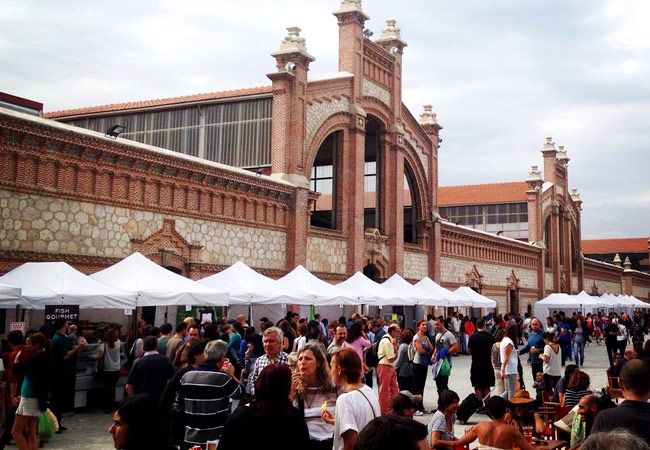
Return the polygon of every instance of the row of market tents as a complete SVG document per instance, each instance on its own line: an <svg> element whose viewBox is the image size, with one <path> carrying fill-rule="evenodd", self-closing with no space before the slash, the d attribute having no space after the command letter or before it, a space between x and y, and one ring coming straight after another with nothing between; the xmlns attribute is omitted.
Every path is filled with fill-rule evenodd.
<svg viewBox="0 0 650 450"><path fill-rule="evenodd" d="M337 285L327 283L300 266L276 281L255 271L242 262L238 262L220 272L197 281L181 276L162 267L139 253L134 253L112 266L90 275L85 275L64 262L26 263L0 277L0 307L9 308L19 306L24 309L42 309L47 305L78 305L82 308L109 308L132 309L138 306L207 306L288 304L322 306L366 305L375 306L423 306L495 308L497 303L467 288L460 288L455 292L445 289L427 277L413 285L396 274L380 285L359 272Z"/></svg>
<svg viewBox="0 0 650 450"><path fill-rule="evenodd" d="M133 309L139 306L207 306L288 304L322 306L366 305L375 306L414 306L496 308L496 302L467 287L460 287L454 291L446 289L427 277L413 285L397 274L380 284L358 272L339 284L333 285L318 278L300 265L278 281L262 275L240 261L220 272L197 281L179 275L166 269L139 253L134 253L112 266L88 276L61 262L26 263L0 277L0 307L9 308L19 306L24 309L42 309L47 305L78 305L82 308L96 309L105 308ZM589 295L583 291L577 295L553 294L535 303L535 314L544 318L553 310L579 310L591 312L601 309L644 308L650 305L630 296L604 294L599 297Z"/></svg>

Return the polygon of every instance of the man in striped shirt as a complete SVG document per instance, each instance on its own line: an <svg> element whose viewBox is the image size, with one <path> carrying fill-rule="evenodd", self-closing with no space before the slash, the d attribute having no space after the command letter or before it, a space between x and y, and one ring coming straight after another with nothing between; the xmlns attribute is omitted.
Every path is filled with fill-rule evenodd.
<svg viewBox="0 0 650 450"><path fill-rule="evenodd" d="M180 395L185 405L185 415L186 423L184 443L184 448L190 448L195 445L204 446L208 440L218 440L221 436L224 425L230 415L230 399L237 399L241 397L242 391L239 381L235 376L233 366L225 357L227 350L227 342L216 340L208 343L204 351L204 362L199 367L186 373L181 379Z"/></svg>

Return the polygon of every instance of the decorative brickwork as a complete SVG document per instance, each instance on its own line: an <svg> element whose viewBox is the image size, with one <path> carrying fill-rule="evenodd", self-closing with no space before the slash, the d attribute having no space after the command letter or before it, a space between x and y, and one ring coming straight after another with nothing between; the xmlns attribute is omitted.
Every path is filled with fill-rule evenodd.
<svg viewBox="0 0 650 450"><path fill-rule="evenodd" d="M348 98L344 97L329 99L328 98L315 101L307 107L307 135L306 142L310 143L319 127L325 122L327 118L336 113L348 111L350 104Z"/></svg>
<svg viewBox="0 0 650 450"><path fill-rule="evenodd" d="M390 106L390 94L388 90L377 84L367 79L363 79L362 84L363 92L362 90L364 96L376 98L388 106Z"/></svg>
<svg viewBox="0 0 650 450"><path fill-rule="evenodd" d="M482 276L482 283L487 286L503 286L504 291L507 285L507 281L512 272L512 268L507 265L500 265L492 263L485 263L479 262L474 264L470 261L453 257L442 255L442 274L441 281L451 285L465 285L466 275L474 265ZM532 269L527 269L519 268L515 270L516 276L519 280L518 286L525 289L537 290L537 271Z"/></svg>

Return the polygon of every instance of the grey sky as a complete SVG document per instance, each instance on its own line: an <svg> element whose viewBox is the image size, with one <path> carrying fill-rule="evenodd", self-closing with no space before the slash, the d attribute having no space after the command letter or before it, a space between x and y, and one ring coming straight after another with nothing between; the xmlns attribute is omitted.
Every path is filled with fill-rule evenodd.
<svg viewBox="0 0 650 450"><path fill-rule="evenodd" d="M432 103L443 128L440 156L440 185L524 180L532 163L542 166L540 150L547 135L566 147L570 159L570 186L578 188L583 200L583 237L650 236L650 67L650 2L643 0L503 1L365 0L363 9L371 18L366 25L379 37L386 18L395 18L406 43L403 76L403 100L417 117L423 104ZM43 102L46 111L112 103L168 97L271 84L265 74L275 70L271 52L276 51L289 26L299 26L316 61L310 67L313 75L337 72L338 28L332 12L338 9L339 0L175 1L72 1L0 0L0 90Z"/></svg>

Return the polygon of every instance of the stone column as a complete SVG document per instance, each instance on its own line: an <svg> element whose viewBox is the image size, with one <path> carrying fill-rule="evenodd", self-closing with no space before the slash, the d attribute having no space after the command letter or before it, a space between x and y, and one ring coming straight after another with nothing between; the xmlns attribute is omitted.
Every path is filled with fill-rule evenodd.
<svg viewBox="0 0 650 450"><path fill-rule="evenodd" d="M425 217L429 215L433 225L428 229L430 234L428 239L429 245L428 262L429 268L428 272L430 277L435 280L440 281L441 271L441 232L440 217L438 213L437 193L438 185L438 153L439 145L442 141L439 137L439 133L442 128L437 122L436 114L432 110L432 105L423 105L423 112L420 116L419 123L429 138L430 140L430 155L428 159L429 187L430 191L425 195L429 195L432 207L432 211L425 212Z"/></svg>

